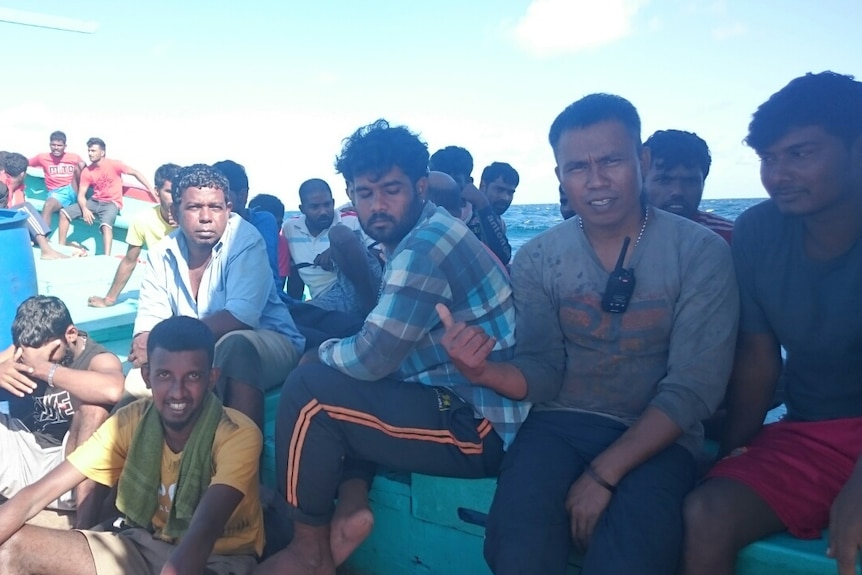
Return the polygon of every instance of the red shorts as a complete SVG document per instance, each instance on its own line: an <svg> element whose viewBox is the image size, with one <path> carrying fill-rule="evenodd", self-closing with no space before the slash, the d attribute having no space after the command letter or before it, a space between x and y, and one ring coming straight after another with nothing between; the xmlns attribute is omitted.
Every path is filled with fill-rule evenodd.
<svg viewBox="0 0 862 575"><path fill-rule="evenodd" d="M805 539L819 538L822 529L828 527L831 504L850 476L862 452L862 417L814 422L780 422L764 426L748 447L737 450L717 463L706 477L722 477L739 481L754 490L772 509L794 536Z"/></svg>

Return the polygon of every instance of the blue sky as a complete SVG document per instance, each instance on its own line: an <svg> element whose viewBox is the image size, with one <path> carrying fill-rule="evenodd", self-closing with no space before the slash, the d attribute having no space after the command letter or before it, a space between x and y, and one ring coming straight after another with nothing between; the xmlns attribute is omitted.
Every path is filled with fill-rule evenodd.
<svg viewBox="0 0 862 575"><path fill-rule="evenodd" d="M328 180L338 203L344 199L343 180L334 173L333 162L343 137L381 116L419 132L432 152L451 143L469 148L475 159L474 178L492 161L509 161L522 175L514 203L556 203L555 163L546 138L551 121L567 104L592 91L613 92L632 100L642 116L644 138L657 129L674 128L695 131L710 144L714 165L706 184L705 198L762 197L756 156L741 143L752 111L772 93L803 72L829 69L862 77L862 3L857 0L702 0L565 0L305 1L245 0L241 2L64 0L0 0L0 9L26 10L96 23L94 34L79 34L0 23L0 34L7 49L7 89L13 63L21 61L20 83L0 96L0 148L30 155L47 149L47 134L59 128L69 135L69 150L84 154L86 138L99 135L107 142L109 155L151 175L160 163L212 162L229 157L247 166L252 193L275 193L295 210L299 183L314 176Z"/></svg>

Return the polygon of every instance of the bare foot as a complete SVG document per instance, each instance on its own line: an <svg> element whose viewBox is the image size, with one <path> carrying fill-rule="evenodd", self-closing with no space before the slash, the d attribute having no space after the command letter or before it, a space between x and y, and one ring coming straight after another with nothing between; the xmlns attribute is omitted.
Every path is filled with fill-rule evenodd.
<svg viewBox="0 0 862 575"><path fill-rule="evenodd" d="M272 556L258 566L253 575L335 575L335 568L327 544L329 537L329 526L312 527L296 522L293 540L288 547Z"/></svg>
<svg viewBox="0 0 862 575"><path fill-rule="evenodd" d="M103 297L97 296L91 296L88 300L88 306L93 307L99 308L103 308L110 307L116 304L116 300L112 298Z"/></svg>
<svg viewBox="0 0 862 575"><path fill-rule="evenodd" d="M364 480L355 479L344 482L339 488L338 499L334 515L331 523L330 542L334 564L339 567L352 553L371 533L374 523L374 517L368 502L368 485Z"/></svg>
<svg viewBox="0 0 862 575"><path fill-rule="evenodd" d="M47 260L68 259L70 256L64 254L57 251L52 248L48 247L41 250L41 260Z"/></svg>

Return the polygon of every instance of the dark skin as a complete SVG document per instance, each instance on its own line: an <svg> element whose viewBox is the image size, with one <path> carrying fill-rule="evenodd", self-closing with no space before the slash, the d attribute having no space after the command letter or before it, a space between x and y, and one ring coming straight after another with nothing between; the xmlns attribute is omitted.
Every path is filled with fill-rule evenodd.
<svg viewBox="0 0 862 575"><path fill-rule="evenodd" d="M804 228L804 248L806 256L813 260L828 261L843 256L862 236L862 136L849 145L818 126L806 126L789 130L764 150L760 150L762 183L782 214L801 218ZM686 544L683 560L683 574L716 573L733 574L736 553L748 543L786 528L771 507L748 486L728 479L716 478L707 481L690 494L686 502ZM759 431L781 373L780 341L775 334L740 334L728 394L728 422L721 448L722 455L747 444ZM862 547L862 467L861 459L831 506L829 526L830 534L828 555L835 558L839 575L853 575Z"/></svg>
<svg viewBox="0 0 862 575"><path fill-rule="evenodd" d="M51 573L55 575L95 575L96 571L89 545L79 532L34 527L24 524L47 504L85 479L84 475L65 460L60 466L22 491L0 507L0 572L12 574L25 573ZM244 496L235 488L224 485L211 485L203 495L193 516L188 530L161 571L161 575L209 574L204 566L227 521ZM164 401L188 400L189 395L199 400L215 383L219 373L207 365L205 352L198 350L198 365L185 365L179 369L164 362L173 353L157 349L150 366L142 374L147 384L153 388L154 400L160 417L166 418ZM175 452L181 452L198 418L192 415L185 422L164 426L166 443Z"/></svg>

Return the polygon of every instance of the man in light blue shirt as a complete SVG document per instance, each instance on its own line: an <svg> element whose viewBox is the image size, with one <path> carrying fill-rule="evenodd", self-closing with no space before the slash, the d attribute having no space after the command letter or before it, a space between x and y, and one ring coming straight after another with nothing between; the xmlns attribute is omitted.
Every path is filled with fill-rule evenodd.
<svg viewBox="0 0 862 575"><path fill-rule="evenodd" d="M200 164L182 169L174 189L173 216L179 227L149 252L146 273L140 289L140 301L130 359L137 367L147 362L146 343L149 332L158 322L176 314L199 318L210 327L218 339L215 364L222 372L216 391L226 405L242 411L262 427L263 419L263 393L270 388L281 385L298 360L305 345L304 337L297 330L285 304L279 298L271 274L263 238L253 226L231 211L228 182L220 172L206 165Z"/></svg>

